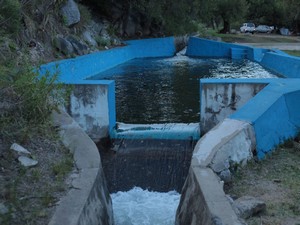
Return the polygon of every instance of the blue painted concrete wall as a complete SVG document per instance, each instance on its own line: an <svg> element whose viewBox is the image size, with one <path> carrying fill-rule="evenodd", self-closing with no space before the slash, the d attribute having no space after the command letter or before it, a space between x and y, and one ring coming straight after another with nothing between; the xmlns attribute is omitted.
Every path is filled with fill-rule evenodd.
<svg viewBox="0 0 300 225"><path fill-rule="evenodd" d="M63 82L70 82L78 80L82 80L95 75L101 72L114 67L127 61L135 58L156 57L169 57L175 55L175 50L174 39L172 36L167 38L147 39L131 41L127 41L128 46L119 47L104 51L101 51L86 55L77 57L72 59L68 59L50 63L41 66L40 73L43 74L48 71L53 74L57 68L61 75L59 79Z"/></svg>
<svg viewBox="0 0 300 225"><path fill-rule="evenodd" d="M300 79L256 79L256 82L269 83L266 87L253 98L248 101L244 106L235 113L230 116L230 118L249 122L255 128L257 147L257 153L259 158L263 158L265 154L273 149L280 143L287 139L295 136L300 130ZM240 46L247 49L247 58L254 61L258 62L263 66L271 70L288 78L300 78L300 58L290 56L280 51ZM188 44L188 48L187 55L191 56L210 57L223 57L230 58L230 48L237 48L237 45L213 41L197 38L191 38ZM243 80L238 80L235 82L246 82Z"/></svg>
<svg viewBox="0 0 300 225"><path fill-rule="evenodd" d="M231 58L231 48L244 49L249 51L250 47L233 44L221 42L213 41L205 39L190 37L187 48L186 54L187 56L200 57L206 57L211 58L209 57L216 58Z"/></svg>
<svg viewBox="0 0 300 225"><path fill-rule="evenodd" d="M129 45L131 54L133 58L137 58L156 57L167 57L174 56L176 50L175 47L175 41L173 37L168 37L170 38L163 38L147 39L139 40L127 41L125 42Z"/></svg>
<svg viewBox="0 0 300 225"><path fill-rule="evenodd" d="M300 92L300 79L277 79L270 82L268 86L260 92L243 107L229 118L250 122L254 126L257 142L257 152L259 158L263 158L265 153L270 151L277 145L287 139L295 136L300 130L300 106L299 102Z"/></svg>
<svg viewBox="0 0 300 225"><path fill-rule="evenodd" d="M289 55L272 52L267 52L269 53L266 53L261 61L261 65L275 72L283 75L288 78L299 78L300 76L300 58L298 57L289 56Z"/></svg>
<svg viewBox="0 0 300 225"><path fill-rule="evenodd" d="M268 81L269 85L265 88L232 116L230 118L247 121L251 123L255 129L257 142L257 150L259 157L263 157L265 153L269 151L282 141L293 136L297 133L300 126L300 108L299 103L300 91L300 84L298 79L277 79ZM54 72L57 64L62 75L60 80L66 83L86 83L86 82L98 84L102 83L105 84L109 81L84 81L84 79L134 58L149 57L166 57L173 56L175 52L174 38L168 38L152 39L128 41L126 46L82 56L75 58L47 64L41 67L41 74L47 70ZM192 37L189 41L187 51L187 56L202 57L232 58L232 48L242 49L247 52L246 58L260 63L264 66L290 78L298 78L300 74L300 58L288 56L279 52L269 50L218 42ZM116 120L115 116L114 91L114 87L110 85L108 98L110 109L110 117L109 122L111 130L115 126ZM263 83L267 82L264 79Z"/></svg>
<svg viewBox="0 0 300 225"><path fill-rule="evenodd" d="M60 74L59 81L67 84L106 85L108 89L107 102L109 115L107 117L109 121L104 121L104 124L109 124L109 133L111 134L116 124L115 94L115 86L114 81L100 80L83 80L101 72L116 66L134 58L157 57L172 57L175 53L175 44L173 36L166 38L147 39L130 41L125 42L126 46L114 48L109 50L96 52L94 53L69 59L49 63L41 66L39 72L42 75L49 71L51 75L58 71ZM96 110L107 110L105 105L105 108ZM94 114L99 116L99 111Z"/></svg>

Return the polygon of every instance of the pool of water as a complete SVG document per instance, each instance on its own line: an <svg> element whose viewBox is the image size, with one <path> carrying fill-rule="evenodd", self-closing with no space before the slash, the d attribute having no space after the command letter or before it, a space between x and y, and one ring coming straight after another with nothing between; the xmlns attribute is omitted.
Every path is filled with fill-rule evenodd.
<svg viewBox="0 0 300 225"><path fill-rule="evenodd" d="M111 194L113 205L114 217L116 225L175 225L175 220L176 210L178 206L180 198L180 194L175 191L165 192L167 193L156 192L152 192L136 187L127 192L119 192Z"/></svg>
<svg viewBox="0 0 300 225"><path fill-rule="evenodd" d="M116 84L116 113L118 122L143 124L148 123L159 123L182 122L187 123L199 121L199 113L200 109L199 96L199 79L204 78L273 78L277 76L259 65L249 60L232 61L231 59L214 59L192 58L185 56L178 56L170 58L154 58L134 59L90 78L95 80L104 79L115 80Z"/></svg>

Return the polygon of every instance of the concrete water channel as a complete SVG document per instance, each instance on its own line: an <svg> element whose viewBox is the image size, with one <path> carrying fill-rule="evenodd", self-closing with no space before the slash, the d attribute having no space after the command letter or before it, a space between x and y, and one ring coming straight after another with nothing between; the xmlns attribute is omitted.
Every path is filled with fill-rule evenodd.
<svg viewBox="0 0 300 225"><path fill-rule="evenodd" d="M176 224L210 224L214 221L221 221L225 224L241 224L226 198L218 175L225 171L230 171L230 165L234 163L244 163L255 154L261 159L278 144L286 139L296 135L300 124L300 106L298 102L300 95L300 83L298 78L300 71L300 63L299 58L289 56L280 51L256 48L206 40L197 38L190 38L186 55L204 61L203 58L229 58L228 62L250 60L285 78L201 79L195 89L197 93L195 97L196 101L202 103L192 112L200 115L191 121L179 120L167 121L174 123L162 124L129 124L117 123L116 104L115 82L108 80L86 80L86 79L119 65L127 63L136 58L171 57L175 54L174 38L162 38L127 42L128 46L59 62L58 67L63 75L61 80L67 84L75 84L68 111L73 118L92 139L97 143L102 154L103 166L108 186L111 192L128 190L135 186L160 191L176 190L182 194L176 217ZM41 74L47 70L54 71L56 63L51 63L41 67ZM104 219L96 215L89 214L89 218L94 216L98 224L106 224ZM98 202L102 212L110 208L109 204L103 207L104 202ZM92 204L87 204L85 210L78 213L88 213ZM160 101L151 93L155 102Z"/></svg>

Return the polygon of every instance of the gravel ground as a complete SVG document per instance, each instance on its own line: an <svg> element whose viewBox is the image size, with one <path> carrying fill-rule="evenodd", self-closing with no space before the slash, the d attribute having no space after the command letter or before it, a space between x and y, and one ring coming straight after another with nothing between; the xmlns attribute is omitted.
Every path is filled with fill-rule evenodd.
<svg viewBox="0 0 300 225"><path fill-rule="evenodd" d="M18 155L9 149L12 143L6 141L0 136L0 225L22 224L31 225L31 224L40 225L48 224L49 220L54 212L55 207L61 196L65 195L71 184L65 179L72 169L73 165L72 157L57 138L41 136L36 135L27 142L21 145L31 152L31 157L39 162L36 166L29 168L23 167L17 159Z"/></svg>

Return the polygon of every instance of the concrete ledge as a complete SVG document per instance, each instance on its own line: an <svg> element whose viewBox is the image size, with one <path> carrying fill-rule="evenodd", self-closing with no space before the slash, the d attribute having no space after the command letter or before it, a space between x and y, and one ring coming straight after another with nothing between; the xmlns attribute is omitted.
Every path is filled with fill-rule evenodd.
<svg viewBox="0 0 300 225"><path fill-rule="evenodd" d="M252 158L256 143L254 129L249 123L231 119L225 119L202 137L198 142L194 150L189 174L184 186L176 217L176 224L223 224L233 225L244 224L238 218L224 192L222 183L220 179L217 175L223 171L229 171L230 165L235 164L242 164Z"/></svg>
<svg viewBox="0 0 300 225"><path fill-rule="evenodd" d="M90 225L94 224L101 225L114 225L111 199L107 188L105 179L101 164L100 156L97 148L94 143L66 112L62 111L60 113L54 112L52 115L54 124L60 128L60 134L64 144L73 154L75 163L78 170L78 175L72 182L73 188L70 189L66 196L62 198L54 214L49 223L49 225L78 225Z"/></svg>
<svg viewBox="0 0 300 225"><path fill-rule="evenodd" d="M211 164L216 164L221 158L225 160L231 161L236 163L240 163L247 159L252 158L252 152L255 147L255 136L254 131L252 127L249 123L232 119L226 119L220 123L202 137L198 142L195 147L192 159L191 166L197 166L206 167ZM220 156L222 154L224 158Z"/></svg>
<svg viewBox="0 0 300 225"><path fill-rule="evenodd" d="M179 123L157 124L133 124L117 123L117 129L111 133L111 138L118 139L155 139L176 140L199 140L200 136L199 123Z"/></svg>
<svg viewBox="0 0 300 225"><path fill-rule="evenodd" d="M177 210L176 219L176 225L186 224L193 225L199 225L197 224L206 225L218 224L227 225L239 225L243 224L238 218L234 211L225 194L223 190L223 186L219 179L211 169L207 168L195 167L191 167L189 173L188 179L187 179L183 189L183 194L179 206Z"/></svg>

